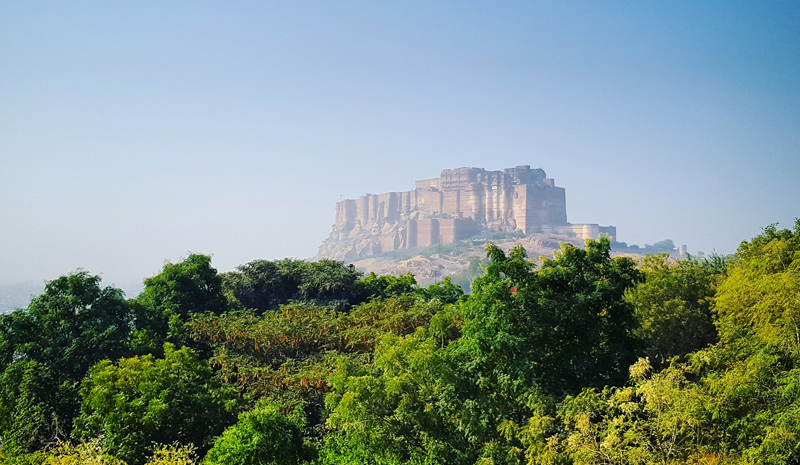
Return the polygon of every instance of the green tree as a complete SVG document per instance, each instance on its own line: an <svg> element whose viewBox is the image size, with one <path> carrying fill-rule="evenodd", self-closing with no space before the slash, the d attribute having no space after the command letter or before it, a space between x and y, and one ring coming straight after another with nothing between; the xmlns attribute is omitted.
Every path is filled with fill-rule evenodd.
<svg viewBox="0 0 800 465"><path fill-rule="evenodd" d="M341 308L354 302L353 289L354 285L362 276L353 266L331 260L323 260L312 262L290 259L273 261L257 260L237 267L237 271L222 274L223 286L226 292L242 303L244 307L253 309L259 312L278 309L282 305L295 301L324 305L333 305Z"/></svg>
<svg viewBox="0 0 800 465"><path fill-rule="evenodd" d="M105 358L115 359L128 353L133 319L121 290L109 287L100 288L100 276L92 276L83 270L48 282L43 293L31 301L29 307L0 317L0 358L4 369L0 384L0 409L4 413L0 423L0 434L15 445L8 447L18 452L30 451L55 440L69 435L79 406L78 384L92 365Z"/></svg>
<svg viewBox="0 0 800 465"><path fill-rule="evenodd" d="M47 452L43 465L82 465L86 464L99 465L126 465L124 462L108 454L99 440L94 440L74 445L68 442L60 442L57 447Z"/></svg>
<svg viewBox="0 0 800 465"><path fill-rule="evenodd" d="M457 312L463 318L462 337L449 344L441 343L439 317L433 316L431 326L404 337L385 336L376 351L374 367L344 367L332 378L333 392L327 399L331 413L327 424L337 432L323 448L322 457L347 456L348 449L361 458L367 450L382 460L375 463L435 462L452 464L493 463L519 463L524 457L523 443L515 436L497 430L507 424L522 425L536 404L572 392L580 392L583 386L622 385L627 379L627 366L636 359L637 341L632 333L635 325L632 306L623 300L624 292L642 278L631 259L611 259L607 240L588 241L586 251L566 245L554 260L548 260L538 270L526 257L523 247L514 248L508 256L495 246L486 246L490 261L485 275L475 280L472 293ZM355 462L356 458L342 459L341 463Z"/></svg>
<svg viewBox="0 0 800 465"><path fill-rule="evenodd" d="M132 342L135 353L142 354L152 353L161 356L161 349L166 341L183 345L189 345L198 350L204 350L190 339L186 323L192 314L203 313L222 314L228 310L230 303L222 289L222 281L215 268L211 267L211 257L206 255L192 254L177 264L166 263L161 273L144 280L145 290L134 300L128 303L135 316L135 331L132 338Z"/></svg>
<svg viewBox="0 0 800 465"><path fill-rule="evenodd" d="M610 259L610 240L604 238L598 241L589 240L585 250L564 243L553 259L546 259L538 270L526 257L524 248L516 246L507 257L498 247L486 245L490 261L485 274L473 282L472 293L464 304L462 337L447 348L462 372L456 395L460 401L459 418L472 443L484 445L483 457L498 463L515 463L522 454L521 444L511 436L499 436L497 428L506 423L521 424L530 415L533 399L559 398L566 394L579 392L584 387L599 387L623 384L627 379L627 366L636 360L638 343L633 334L635 323L632 306L622 299L625 291L642 279L632 260L625 258Z"/></svg>
<svg viewBox="0 0 800 465"><path fill-rule="evenodd" d="M485 275L475 280L472 294L465 304L463 338L456 345L463 345L468 355L468 367L478 377L488 377L494 380L490 385L512 398L533 384L544 392L556 395L579 392L582 387L602 387L608 384L619 385L627 381L627 367L637 359L638 342L632 333L636 325L632 306L623 300L624 292L642 279L633 261L627 258L610 258L610 243L607 237L598 241L588 240L585 250L564 243L554 259L546 259L536 271L520 245L507 256L496 247L488 245L487 250L491 260Z"/></svg>
<svg viewBox="0 0 800 465"><path fill-rule="evenodd" d="M338 302L356 303L353 299L353 288L355 284L363 275L355 269L354 265L346 265L342 262L324 259L314 262L303 262L301 280L298 286L298 293L296 299L322 305Z"/></svg>
<svg viewBox="0 0 800 465"><path fill-rule="evenodd" d="M464 290L458 285L454 284L449 276L447 276L441 281L433 284L423 289L419 289L419 293L426 298L431 299L437 299L446 304L454 304L464 299Z"/></svg>
<svg viewBox="0 0 800 465"><path fill-rule="evenodd" d="M626 292L625 299L635 307L635 314L640 326L635 332L644 341L646 354L656 368L663 367L671 357L685 355L715 342L717 334L712 315L711 306L717 285L725 276L719 271L697 260L671 260L667 254L647 255L641 268L646 280Z"/></svg>
<svg viewBox="0 0 800 465"><path fill-rule="evenodd" d="M416 454L406 459L401 458L381 449L369 435L354 433L332 433L325 437L324 444L319 452L318 465L439 465L452 464L458 462L443 462L435 457L431 457L420 454Z"/></svg>
<svg viewBox="0 0 800 465"><path fill-rule="evenodd" d="M216 440L213 447L206 456L205 463L212 465L297 465L313 459L313 448L303 442L303 430L305 419L301 408L296 408L288 415L281 414L279 404L263 400L254 410L240 414L236 424L228 428Z"/></svg>
<svg viewBox="0 0 800 465"><path fill-rule="evenodd" d="M121 290L112 287L100 288L100 276L93 276L82 270L46 283L44 293L33 299L26 310L17 310L10 314L0 317L0 355L6 365L17 359L35 360L67 379L80 380L92 365L105 358L116 358L127 353L133 320Z"/></svg>
<svg viewBox="0 0 800 465"><path fill-rule="evenodd" d="M145 465L194 465L198 463L196 447L192 445L182 445L174 443L172 444L163 446L154 452L153 456L147 461Z"/></svg>
<svg viewBox="0 0 800 465"><path fill-rule="evenodd" d="M687 379L683 370L673 367L656 374L651 373L649 362L642 358L630 368L632 382L629 386L605 388L601 391L586 389L575 396L569 396L555 408L534 408L533 413L523 425L504 424L502 430L518 437L523 443L528 463L590 465L601 463L648 465L661 465L695 463L719 463L713 454L706 454L701 445L711 437L708 426L699 420L702 405L706 400Z"/></svg>
<svg viewBox="0 0 800 465"><path fill-rule="evenodd" d="M719 452L736 451L742 464L792 464L800 461L800 350L800 241L800 220L796 220L794 230L779 230L773 225L751 241L742 243L728 270L728 276L720 285L715 299L720 343L694 355L691 359L695 371L703 374L702 387L708 398L706 421L714 425L721 433L714 449Z"/></svg>
<svg viewBox="0 0 800 465"><path fill-rule="evenodd" d="M8 456L17 456L35 451L64 437L64 429L69 432L69 424L59 424L59 419L70 418L70 408L61 404L62 389L48 368L35 361L19 361L7 367L0 376L0 432L3 442L3 453ZM69 391L69 386L64 387Z"/></svg>
<svg viewBox="0 0 800 465"><path fill-rule="evenodd" d="M212 438L233 422L234 415L227 410L232 408L232 389L222 387L206 364L198 359L195 352L186 347L177 350L170 344L166 344L164 358L159 360L150 355L120 359L117 365L106 359L93 367L81 387L81 415L75 421L75 436L84 440L102 437L106 449L112 454L130 464L141 464L150 454L157 443L195 444L200 450L207 450Z"/></svg>
<svg viewBox="0 0 800 465"><path fill-rule="evenodd" d="M506 425L525 445L530 463L571 463L670 464L675 463L791 465L800 462L800 329L800 224L798 220L793 230L778 230L772 225L751 241L741 244L734 259L725 267L712 266L713 274L726 269L728 277L719 284L714 302L719 339L717 343L688 355L688 363L675 363L658 373L649 374L649 363L642 359L630 369L633 382L630 386L603 390L586 390L574 397L568 397L557 410L533 415L524 426ZM666 278L679 299L689 287L672 281L682 270L668 270Z"/></svg>
<svg viewBox="0 0 800 465"><path fill-rule="evenodd" d="M375 352L375 367L356 366L344 363L331 379L333 391L325 400L331 412L327 424L335 432L328 437L320 454L325 464L373 463L378 464L411 463L471 463L464 435L458 431L456 418L457 400L453 395L456 382L454 369L445 351L440 349L437 338L431 337L421 327L414 335L401 336L386 335Z"/></svg>
<svg viewBox="0 0 800 465"><path fill-rule="evenodd" d="M417 284L416 280L410 272L399 276L385 275L378 276L374 272L365 278L355 283L354 288L354 293L359 301L367 301L378 298L396 297L405 294L412 294L417 288Z"/></svg>
<svg viewBox="0 0 800 465"><path fill-rule="evenodd" d="M187 319L189 314L209 312L219 314L227 311L227 300L222 292L221 278L217 273L216 269L211 266L211 257L206 255L191 254L184 261L175 264L167 263L160 274L144 280L145 289L137 300L146 307L157 311L167 319L175 314L183 320Z"/></svg>

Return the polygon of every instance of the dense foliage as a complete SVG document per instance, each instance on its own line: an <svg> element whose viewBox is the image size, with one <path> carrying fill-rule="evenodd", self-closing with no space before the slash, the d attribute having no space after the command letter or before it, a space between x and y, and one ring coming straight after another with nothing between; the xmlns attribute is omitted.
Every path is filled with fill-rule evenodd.
<svg viewBox="0 0 800 465"><path fill-rule="evenodd" d="M237 423L224 431L206 457L207 464L254 465L265 463L273 463L277 465L297 465L305 462L313 457L313 448L303 442L303 429L305 419L299 407L287 415L281 414L278 404L263 401L252 410L241 414Z"/></svg>
<svg viewBox="0 0 800 465"><path fill-rule="evenodd" d="M352 267L345 267L339 262L328 260L322 260L318 262L307 262L299 260L287 259L277 261L257 260L238 267L236 271L221 275L224 289L245 307L256 310L259 314L269 310L275 310L291 301L304 301L315 304L336 304L345 305L357 298L357 291L354 287L359 280L360 274Z"/></svg>
<svg viewBox="0 0 800 465"><path fill-rule="evenodd" d="M645 344L645 354L654 366L663 367L674 357L681 357L716 341L717 334L711 309L716 286L724 278L725 266L715 266L709 259L673 261L667 254L645 256L640 269L646 276L646 280L627 292L626 300L635 306L639 325L635 332Z"/></svg>
<svg viewBox="0 0 800 465"><path fill-rule="evenodd" d="M800 220L791 231L768 226L760 236L741 244L735 256L677 260L663 254L634 259L612 256L609 239L589 240L583 249L565 245L551 258L535 264L520 246L507 253L487 244L487 261L472 264L470 295L448 279L424 288L411 276L366 276L337 261L257 260L220 276L207 256L192 255L145 281L145 291L138 298L126 300L120 290L100 287L100 278L81 271L54 280L28 307L0 317L0 426L3 464L63 463L256 465L261 464L378 465L567 464L800 464Z"/></svg>
<svg viewBox="0 0 800 465"><path fill-rule="evenodd" d="M75 419L74 437L87 440L101 437L108 452L130 464L142 464L153 444L174 442L198 445L201 451L207 450L212 438L222 432L223 427L234 420L229 412L234 402L231 388L223 386L206 364L197 359L196 353L186 346L176 351L171 344L166 344L164 358L156 359L151 355L120 359L117 363L105 360L92 367L82 386L81 414Z"/></svg>

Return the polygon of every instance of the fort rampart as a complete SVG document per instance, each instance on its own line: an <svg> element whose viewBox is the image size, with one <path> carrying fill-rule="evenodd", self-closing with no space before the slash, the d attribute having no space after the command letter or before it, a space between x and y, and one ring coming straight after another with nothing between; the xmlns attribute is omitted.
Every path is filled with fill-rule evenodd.
<svg viewBox="0 0 800 465"><path fill-rule="evenodd" d="M443 170L439 178L416 181L414 190L379 194L367 194L357 199L345 199L337 203L333 232L321 249L347 249L343 256L339 253L320 254L340 259L352 259L405 248L423 247L454 242L471 237L485 230L521 232L527 235L538 233L566 234L584 238L595 238L602 232L616 237L615 228L589 224L573 225L567 222L565 189L556 186L553 178L548 178L542 169L532 169L527 165L496 171L489 171L479 168L462 168Z"/></svg>

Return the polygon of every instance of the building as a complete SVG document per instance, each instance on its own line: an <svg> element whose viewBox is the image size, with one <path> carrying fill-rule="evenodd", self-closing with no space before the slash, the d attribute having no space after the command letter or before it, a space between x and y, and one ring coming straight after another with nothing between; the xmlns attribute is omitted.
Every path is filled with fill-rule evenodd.
<svg viewBox="0 0 800 465"><path fill-rule="evenodd" d="M521 232L527 235L538 233L564 234L581 238L597 238L602 232L616 238L616 229L612 226L602 227L595 224L570 224L567 220L565 190L556 186L553 178L547 178L544 170L525 165L498 171L490 171L480 168L461 168L444 170L438 178L416 181L414 190L379 194L367 194L357 199L347 199L337 202L333 232L321 249L348 249L346 260L401 249L450 243L471 237L485 230ZM331 258L343 259L340 253L328 253Z"/></svg>

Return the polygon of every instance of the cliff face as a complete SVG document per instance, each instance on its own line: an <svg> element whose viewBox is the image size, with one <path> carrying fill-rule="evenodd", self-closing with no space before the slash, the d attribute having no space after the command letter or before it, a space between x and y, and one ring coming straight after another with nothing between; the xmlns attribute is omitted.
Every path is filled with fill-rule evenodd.
<svg viewBox="0 0 800 465"><path fill-rule="evenodd" d="M545 232L560 232L565 228L572 230L567 220L564 188L554 186L554 180L546 177L545 171L525 165L498 171L489 171L479 168L461 168L442 171L441 177L415 182L415 190L362 196L358 199L347 199L337 202L334 229L320 248L317 258L329 258L347 261L405 248L422 247L453 242L468 238L485 230L508 231L521 231L526 234Z"/></svg>

